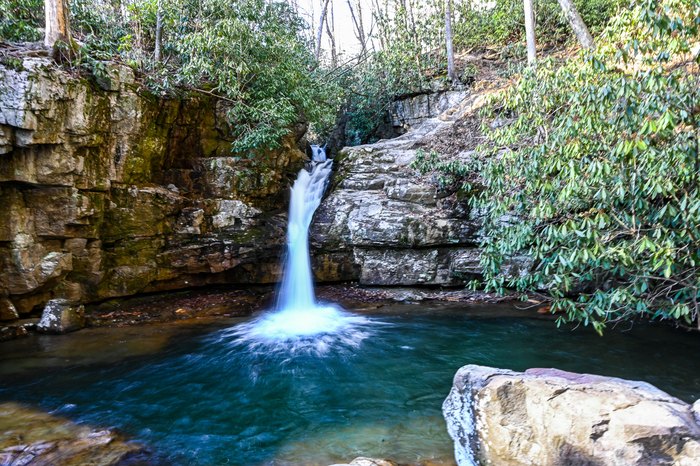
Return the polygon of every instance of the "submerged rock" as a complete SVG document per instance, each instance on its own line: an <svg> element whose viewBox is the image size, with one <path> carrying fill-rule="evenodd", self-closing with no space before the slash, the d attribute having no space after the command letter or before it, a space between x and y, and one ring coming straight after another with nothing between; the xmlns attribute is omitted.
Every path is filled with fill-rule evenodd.
<svg viewBox="0 0 700 466"><path fill-rule="evenodd" d="M133 443L127 443L121 436L110 430L98 430L82 425L30 408L14 403L1 403L0 408L0 465L44 466L91 465L107 466L129 464L150 464L150 455L143 446Z"/></svg>
<svg viewBox="0 0 700 466"><path fill-rule="evenodd" d="M72 304L68 300L62 299L53 299L48 302L45 307L40 321L37 326L37 330L42 333L59 334L72 332L81 329L86 325L84 306Z"/></svg>
<svg viewBox="0 0 700 466"><path fill-rule="evenodd" d="M454 440L456 457L460 465L474 465L476 461L486 465L532 465L547 466L570 465L601 465L638 466L665 465L688 466L700 464L700 418L696 409L647 383L585 374L578 374L552 369L530 369L524 373L473 365L461 367L455 376L453 388L442 406L450 435Z"/></svg>
<svg viewBox="0 0 700 466"><path fill-rule="evenodd" d="M384 459L380 459L364 457L357 457L349 463L345 464L335 464L330 466L398 466L394 461Z"/></svg>

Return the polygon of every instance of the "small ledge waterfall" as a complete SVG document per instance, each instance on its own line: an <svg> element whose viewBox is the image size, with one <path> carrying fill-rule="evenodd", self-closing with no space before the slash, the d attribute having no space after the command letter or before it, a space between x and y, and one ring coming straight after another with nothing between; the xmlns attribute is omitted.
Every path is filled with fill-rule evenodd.
<svg viewBox="0 0 700 466"><path fill-rule="evenodd" d="M260 348L267 352L302 352L318 354L324 354L332 348L336 350L357 346L370 334L364 324L369 323L369 319L347 313L335 305L318 303L315 297L309 251L308 232L314 213L320 204L332 170L332 159L327 159L324 147L312 146L313 154L310 170L301 169L291 191L287 236L287 251L283 272L283 278L275 310L267 312L248 323L236 326L224 332L224 337L235 336L234 342L247 345L252 350Z"/></svg>

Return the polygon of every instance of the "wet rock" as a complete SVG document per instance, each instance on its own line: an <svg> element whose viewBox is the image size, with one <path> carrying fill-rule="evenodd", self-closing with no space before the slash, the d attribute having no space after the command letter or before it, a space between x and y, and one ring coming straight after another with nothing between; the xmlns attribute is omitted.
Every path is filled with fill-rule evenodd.
<svg viewBox="0 0 700 466"><path fill-rule="evenodd" d="M399 466L396 462L389 460L364 457L359 457L354 459L349 463L329 465L332 466Z"/></svg>
<svg viewBox="0 0 700 466"><path fill-rule="evenodd" d="M108 466L123 464L134 464L128 461L139 460L145 461L151 456L143 446L129 442L111 430L97 430L84 425L79 425L37 410L14 403L1 403L0 408L0 465L42 465L63 466L85 464Z"/></svg>
<svg viewBox="0 0 700 466"><path fill-rule="evenodd" d="M9 299L5 298L0 298L0 321L10 321L18 319L19 315L14 305Z"/></svg>
<svg viewBox="0 0 700 466"><path fill-rule="evenodd" d="M0 342L12 340L28 336L29 334L28 329L21 325L14 324L5 326L0 325Z"/></svg>
<svg viewBox="0 0 700 466"><path fill-rule="evenodd" d="M69 333L80 329L85 326L85 314L83 305L76 305L64 299L55 299L48 301L43 311L42 317L37 326L37 330L42 333L57 334Z"/></svg>
<svg viewBox="0 0 700 466"><path fill-rule="evenodd" d="M653 465L668 465L687 466L700 464L700 425L692 407L647 383L585 374L578 374L552 369L531 369L523 373L468 364L455 374L453 389L442 406L449 432L455 443L456 458L459 464L470 465L473 458L486 465L530 465L553 466L565 464L646 466Z"/></svg>

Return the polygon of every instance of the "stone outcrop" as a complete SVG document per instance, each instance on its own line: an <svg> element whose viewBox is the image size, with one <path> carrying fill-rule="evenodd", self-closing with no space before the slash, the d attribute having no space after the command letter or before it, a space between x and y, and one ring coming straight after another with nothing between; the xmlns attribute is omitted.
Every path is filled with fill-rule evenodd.
<svg viewBox="0 0 700 466"><path fill-rule="evenodd" d="M442 406L449 432L455 443L456 457L460 465L530 465L549 466L572 465L658 466L665 465L688 466L700 464L700 404L690 405L667 394L647 383L583 374L576 374L553 369L531 369L523 373L468 364L457 372L452 390Z"/></svg>
<svg viewBox="0 0 700 466"><path fill-rule="evenodd" d="M390 115L392 127L400 128L413 127L438 116L449 109L456 106L467 97L468 92L463 90L436 89L432 92L422 93L397 99L391 106Z"/></svg>
<svg viewBox="0 0 700 466"><path fill-rule="evenodd" d="M71 465L90 465L113 466L131 464L154 464L150 455L142 446L132 443L128 443L112 430L98 430L66 420L14 403L1 403L0 408L0 465L50 465L54 466Z"/></svg>
<svg viewBox="0 0 700 466"><path fill-rule="evenodd" d="M353 459L350 463L329 465L332 466L397 466L397 464L393 461L385 459L380 459L364 457L360 457Z"/></svg>
<svg viewBox="0 0 700 466"><path fill-rule="evenodd" d="M224 116L226 107L206 94L178 98L157 97L141 90L130 67L107 63L98 79L81 77L56 67L50 59L33 57L12 66L0 65L0 206L0 321L37 312L51 298L64 298L78 302L214 283L276 282L285 224L285 198L290 181L304 163L305 155L296 148L296 139L304 132L303 127L284 140L280 150L234 156L231 152L231 133Z"/></svg>
<svg viewBox="0 0 700 466"><path fill-rule="evenodd" d="M278 150L251 154L231 154L231 129L227 126L224 103L202 93L175 99L143 92L129 66L106 62L99 76L86 78L57 67L49 58L31 57L11 66L0 64L0 204L5 208L0 219L0 316L2 322L38 314L48 300L58 298L81 304L129 295L221 283L274 283L280 279L279 261L285 240L287 188L306 159L296 146L305 128L297 127ZM311 230L313 265L317 280L331 282L351 280L373 285L462 285L479 273L479 220L455 192L443 192L431 177L420 177L411 164L423 139L452 124L459 114L452 113L448 118L429 118L400 138L342 150L329 195L318 211ZM410 111L417 123L464 97L462 93L432 100L425 115Z"/></svg>
<svg viewBox="0 0 700 466"><path fill-rule="evenodd" d="M367 285L393 285L412 286L416 285L449 286L462 285L481 273L480 265L479 238L480 220L468 206L468 199L460 198L456 192L440 190L437 181L421 175L411 164L416 158L422 141L453 122L449 119L429 119L417 128L400 137L370 145L345 148L337 157L338 169L328 196L317 210L310 233L314 259L314 269L317 279L326 281L355 280Z"/></svg>

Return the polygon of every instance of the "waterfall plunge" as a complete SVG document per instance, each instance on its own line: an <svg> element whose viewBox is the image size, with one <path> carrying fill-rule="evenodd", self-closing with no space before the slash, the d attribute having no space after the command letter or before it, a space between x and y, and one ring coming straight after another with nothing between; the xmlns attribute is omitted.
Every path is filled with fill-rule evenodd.
<svg viewBox="0 0 700 466"><path fill-rule="evenodd" d="M283 279L276 308L252 321L232 328L225 334L236 337L236 342L245 344L254 349L259 348L267 352L281 351L293 353L299 351L323 355L332 348L339 349L358 346L370 333L362 324L369 323L368 319L346 313L336 306L318 303L315 298L309 252L308 232L314 213L320 204L332 169L332 160L326 158L325 148L312 145L313 157L310 170L301 170L291 190L287 237L287 253L283 271Z"/></svg>

